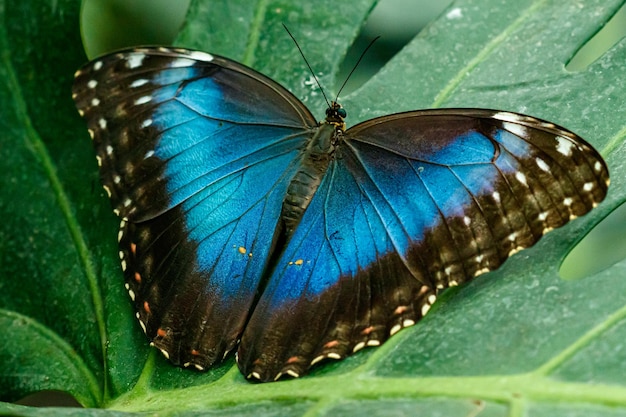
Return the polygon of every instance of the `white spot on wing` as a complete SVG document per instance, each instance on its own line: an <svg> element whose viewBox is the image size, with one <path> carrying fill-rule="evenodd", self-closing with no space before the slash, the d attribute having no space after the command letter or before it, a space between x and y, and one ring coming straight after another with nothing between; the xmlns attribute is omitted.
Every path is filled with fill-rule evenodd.
<svg viewBox="0 0 626 417"><path fill-rule="evenodd" d="M527 182L525 175L521 172L516 172L515 177L519 182L526 186L528 185Z"/></svg>
<svg viewBox="0 0 626 417"><path fill-rule="evenodd" d="M146 79L136 79L138 80L134 80L130 85L131 88L136 88L144 85L148 83L148 80Z"/></svg>
<svg viewBox="0 0 626 417"><path fill-rule="evenodd" d="M516 114L508 112L498 112L493 115L493 118L499 120L507 122L519 122L520 120L519 116Z"/></svg>
<svg viewBox="0 0 626 417"><path fill-rule="evenodd" d="M519 137L528 137L528 135L527 128L524 126L519 124L508 122L503 122L503 128L506 130Z"/></svg>
<svg viewBox="0 0 626 417"><path fill-rule="evenodd" d="M137 99L134 104L137 105L141 105L150 102L152 99L152 97L150 96L144 96Z"/></svg>
<svg viewBox="0 0 626 417"><path fill-rule="evenodd" d="M176 59L170 63L170 68L176 68L189 67L194 65L196 61L192 59L186 58L180 58Z"/></svg>
<svg viewBox="0 0 626 417"><path fill-rule="evenodd" d="M92 79L93 80L90 80L87 84L88 88L92 89L96 87L98 83L97 81Z"/></svg>
<svg viewBox="0 0 626 417"><path fill-rule="evenodd" d="M398 324L395 324L390 330L390 336L392 336L402 329L402 326ZM362 342L355 346L355 349L358 345L362 344ZM359 349L363 347L361 345L361 347ZM357 351L356 350L352 350L355 351ZM363 345L364 347L364 344Z"/></svg>
<svg viewBox="0 0 626 417"><path fill-rule="evenodd" d="M602 164L598 161L596 161L595 165L594 163L594 168L596 172L600 172L602 169Z"/></svg>
<svg viewBox="0 0 626 417"><path fill-rule="evenodd" d="M136 53L128 56L126 60L127 67L130 69L134 69L142 66L143 65L143 61L146 56L145 54L141 53Z"/></svg>
<svg viewBox="0 0 626 417"><path fill-rule="evenodd" d="M316 357L311 361L311 365L313 365L319 362L325 358L325 356L321 355ZM356 352L358 344L355 346L355 350L352 351L355 352ZM364 343L362 347L361 345L361 349L364 345Z"/></svg>
<svg viewBox="0 0 626 417"><path fill-rule="evenodd" d="M538 157L536 159L537 166L542 170L549 173L550 172L550 168L545 161Z"/></svg>
<svg viewBox="0 0 626 417"><path fill-rule="evenodd" d="M164 349L160 349L161 352L166 359L169 359L170 357L169 353L165 350Z"/></svg>
<svg viewBox="0 0 626 417"><path fill-rule="evenodd" d="M141 128L145 128L151 125L152 125L153 121L152 119L147 119L143 121L141 125Z"/></svg>
<svg viewBox="0 0 626 417"><path fill-rule="evenodd" d="M190 58L197 60L211 62L214 58L213 56L207 53L199 51L194 51L190 53L189 54Z"/></svg>
<svg viewBox="0 0 626 417"><path fill-rule="evenodd" d="M474 277L476 277L485 273L489 272L489 269L487 268L483 268L479 270L478 270L474 273Z"/></svg>
<svg viewBox="0 0 626 417"><path fill-rule="evenodd" d="M353 349L353 353L358 351L364 348L365 346L365 342L361 341L355 345ZM315 363L313 362L313 360L311 364ZM399 328L399 325L395 325L398 326Z"/></svg>
<svg viewBox="0 0 626 417"><path fill-rule="evenodd" d="M98 71L102 68L103 64L102 61L98 61L94 63L93 68L94 71Z"/></svg>
<svg viewBox="0 0 626 417"><path fill-rule="evenodd" d="M572 143L565 138L558 136L560 137L556 137L556 139L558 143L556 149L557 151L563 155L568 156L568 157L572 155L572 149L574 146Z"/></svg>

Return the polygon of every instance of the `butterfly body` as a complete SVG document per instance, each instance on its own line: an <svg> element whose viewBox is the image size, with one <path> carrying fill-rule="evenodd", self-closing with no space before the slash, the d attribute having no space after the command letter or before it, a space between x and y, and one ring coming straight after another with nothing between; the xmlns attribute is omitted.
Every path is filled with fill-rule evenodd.
<svg viewBox="0 0 626 417"><path fill-rule="evenodd" d="M316 129L302 156L299 169L291 180L282 206L281 218L285 226L285 232L288 236L293 232L321 182L331 160L338 138L342 131L341 127L334 122L327 120Z"/></svg>
<svg viewBox="0 0 626 417"><path fill-rule="evenodd" d="M204 369L217 363L236 347L239 368L247 378L270 382L284 375L298 376L323 359L340 359L367 346L377 346L404 327L414 324L427 312L440 291L497 268L512 254L537 242L545 233L590 210L604 198L609 183L606 165L589 144L565 128L529 116L484 109L444 109L413 111L371 119L345 130L343 109L334 102L320 124L300 101L277 83L249 68L225 58L183 49L145 48L118 52L93 61L77 72L73 96L94 141L102 182L121 221L119 237L121 264L140 325L155 346L176 365Z"/></svg>

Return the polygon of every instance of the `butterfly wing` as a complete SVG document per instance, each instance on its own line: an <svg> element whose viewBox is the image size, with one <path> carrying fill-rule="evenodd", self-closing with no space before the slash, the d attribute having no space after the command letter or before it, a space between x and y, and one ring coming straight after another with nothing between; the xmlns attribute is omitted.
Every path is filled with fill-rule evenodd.
<svg viewBox="0 0 626 417"><path fill-rule="evenodd" d="M73 93L79 112L86 120L95 146L102 182L116 212L122 219L119 236L121 261L128 291L135 304L137 318L153 344L176 364L202 369L218 361L235 346L246 320L273 245L275 231L287 186L296 169L301 149L317 124L307 109L294 96L274 82L244 66L223 58L199 52L158 48L145 48L119 52L91 62L77 72Z"/></svg>
<svg viewBox="0 0 626 417"><path fill-rule="evenodd" d="M545 233L590 210L606 196L609 175L600 155L578 136L558 126L527 116L486 110L444 109L404 113L371 120L348 130L323 181L277 265L243 335L238 354L238 365L246 377L266 381L285 375L298 376L323 358L340 359L366 346L377 346L402 328L413 324L427 312L440 289L460 284L497 267L512 254L537 242Z"/></svg>

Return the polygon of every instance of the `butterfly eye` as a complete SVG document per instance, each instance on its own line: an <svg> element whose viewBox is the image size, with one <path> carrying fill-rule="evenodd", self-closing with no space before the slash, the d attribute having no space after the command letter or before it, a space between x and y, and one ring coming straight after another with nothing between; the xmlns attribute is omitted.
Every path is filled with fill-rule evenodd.
<svg viewBox="0 0 626 417"><path fill-rule="evenodd" d="M326 109L326 114L327 118L337 121L341 121L339 120L334 120L337 119L343 119L348 116L344 108L340 107L340 105L336 103L333 103L332 106Z"/></svg>

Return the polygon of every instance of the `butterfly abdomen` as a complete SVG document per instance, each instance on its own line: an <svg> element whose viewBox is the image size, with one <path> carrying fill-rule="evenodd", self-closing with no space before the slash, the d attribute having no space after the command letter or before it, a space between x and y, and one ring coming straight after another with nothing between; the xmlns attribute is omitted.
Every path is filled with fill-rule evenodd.
<svg viewBox="0 0 626 417"><path fill-rule="evenodd" d="M322 179L328 168L334 149L333 141L336 136L336 126L331 124L323 124L319 129L311 140L303 153L300 167L293 177L288 188L282 207L281 218L285 227L285 232L287 239L293 233L320 184Z"/></svg>

